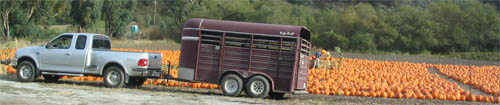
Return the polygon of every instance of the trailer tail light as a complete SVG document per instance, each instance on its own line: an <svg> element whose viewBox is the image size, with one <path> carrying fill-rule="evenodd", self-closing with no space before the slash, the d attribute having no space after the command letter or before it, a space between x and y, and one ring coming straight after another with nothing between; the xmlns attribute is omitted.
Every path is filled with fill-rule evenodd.
<svg viewBox="0 0 500 105"><path fill-rule="evenodd" d="M138 66L147 66L148 64L148 59L144 58L142 60L141 58L138 62Z"/></svg>

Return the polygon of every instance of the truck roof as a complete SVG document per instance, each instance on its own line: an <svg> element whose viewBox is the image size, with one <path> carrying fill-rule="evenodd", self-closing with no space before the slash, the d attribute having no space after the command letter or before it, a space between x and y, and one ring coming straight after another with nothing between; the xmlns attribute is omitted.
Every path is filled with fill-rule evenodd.
<svg viewBox="0 0 500 105"><path fill-rule="evenodd" d="M75 35L73 34L80 35L102 35L107 37L107 35L94 33L61 33L64 34L71 34Z"/></svg>

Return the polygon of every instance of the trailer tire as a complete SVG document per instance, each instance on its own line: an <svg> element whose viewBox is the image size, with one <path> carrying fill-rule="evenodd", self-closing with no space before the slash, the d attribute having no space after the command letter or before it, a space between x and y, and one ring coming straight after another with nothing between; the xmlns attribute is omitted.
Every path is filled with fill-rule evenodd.
<svg viewBox="0 0 500 105"><path fill-rule="evenodd" d="M223 78L220 85L221 85L222 93L223 91L224 95L231 96L235 97L240 95L243 89L243 80L238 76L234 74L230 74L223 77Z"/></svg>
<svg viewBox="0 0 500 105"><path fill-rule="evenodd" d="M124 86L125 76L123 71L120 67L113 66L106 68L106 69L104 73L104 82L106 86L106 87L113 88L120 88Z"/></svg>
<svg viewBox="0 0 500 105"><path fill-rule="evenodd" d="M17 79L22 82L31 82L35 80L38 75L37 74L37 69L33 64L32 62L28 61L22 61L17 67L16 69Z"/></svg>
<svg viewBox="0 0 500 105"><path fill-rule="evenodd" d="M246 91L249 96L255 98L264 98L270 91L270 85L268 81L265 77L261 76L254 76L253 78L252 76L246 84Z"/></svg>

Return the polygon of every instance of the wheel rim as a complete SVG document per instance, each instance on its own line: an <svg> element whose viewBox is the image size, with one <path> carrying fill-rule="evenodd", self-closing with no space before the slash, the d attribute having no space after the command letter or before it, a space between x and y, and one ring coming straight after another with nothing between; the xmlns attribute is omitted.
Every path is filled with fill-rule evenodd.
<svg viewBox="0 0 500 105"><path fill-rule="evenodd" d="M226 91L226 92L231 93L232 93L236 92L239 87L238 88L238 83L237 81L233 79L230 79L226 81L225 80L224 87Z"/></svg>
<svg viewBox="0 0 500 105"><path fill-rule="evenodd" d="M115 84L119 82L121 78L120 79L120 74L119 73L115 71L111 71L108 75L107 77L109 78L107 78L109 83L111 84Z"/></svg>
<svg viewBox="0 0 500 105"><path fill-rule="evenodd" d="M34 69L32 67L27 65L23 65L20 69L21 71L20 72L20 76L25 79L30 78L33 74L32 70Z"/></svg>
<svg viewBox="0 0 500 105"><path fill-rule="evenodd" d="M250 88L252 89L249 89L253 92L252 93L258 94L262 94L264 91L264 83L261 81L255 81L251 83L251 87Z"/></svg>

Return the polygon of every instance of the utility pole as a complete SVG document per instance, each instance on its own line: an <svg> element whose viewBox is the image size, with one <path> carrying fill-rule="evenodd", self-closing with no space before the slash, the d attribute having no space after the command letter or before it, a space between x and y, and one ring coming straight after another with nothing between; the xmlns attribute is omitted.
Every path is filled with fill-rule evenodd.
<svg viewBox="0 0 500 105"><path fill-rule="evenodd" d="M154 2L154 11L153 22L153 26L151 28L153 29L151 29L154 35L155 34L156 34L155 28L156 24L156 20L155 22L156 18L155 20L156 16L156 8L157 2L158 1L154 0L153 4ZM149 38L151 38L151 34L150 33Z"/></svg>
<svg viewBox="0 0 500 105"><path fill-rule="evenodd" d="M153 28L155 25L156 11L156 9L157 2L158 1L154 0L153 4L154 2L154 11L153 24Z"/></svg>

